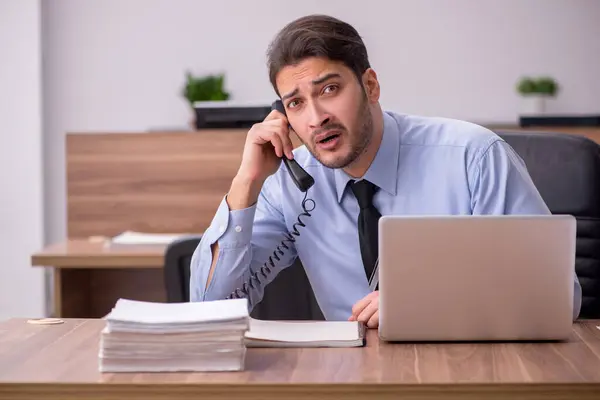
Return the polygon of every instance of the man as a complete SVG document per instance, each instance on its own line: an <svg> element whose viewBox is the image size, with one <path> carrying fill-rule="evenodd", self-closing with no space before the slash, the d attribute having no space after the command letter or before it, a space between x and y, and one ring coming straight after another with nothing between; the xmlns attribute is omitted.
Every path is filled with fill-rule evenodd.
<svg viewBox="0 0 600 400"><path fill-rule="evenodd" d="M255 305L262 299L264 288L279 272L300 258L325 317L329 320L359 320L374 328L378 327L378 290L370 292L368 280L377 256L376 226L379 215L391 214L550 214L548 209L531 180L523 162L501 138L485 128L463 121L413 116L383 111L379 105L380 87L375 71L371 68L363 41L353 27L332 17L315 15L297 19L283 28L269 48L268 59L270 81L283 102L285 115L275 110L248 132L240 167L192 259L190 288L192 301L223 299L236 289ZM314 179L314 184L307 194L298 191L280 157L294 158ZM581 290L576 278L574 318L579 314ZM293 150L289 125L305 146ZM285 235L295 231L300 235L286 239ZM300 216L305 205L310 215ZM304 203L305 194L315 203Z"/></svg>

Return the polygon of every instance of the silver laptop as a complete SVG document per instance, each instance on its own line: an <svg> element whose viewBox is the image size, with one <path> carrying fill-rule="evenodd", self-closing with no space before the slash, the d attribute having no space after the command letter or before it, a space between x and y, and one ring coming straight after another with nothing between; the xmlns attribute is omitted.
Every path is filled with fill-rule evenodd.
<svg viewBox="0 0 600 400"><path fill-rule="evenodd" d="M387 341L480 341L563 340L569 337L572 331L575 258L576 220L571 216L512 216L382 216L379 223L379 310L380 316L379 337Z"/></svg>

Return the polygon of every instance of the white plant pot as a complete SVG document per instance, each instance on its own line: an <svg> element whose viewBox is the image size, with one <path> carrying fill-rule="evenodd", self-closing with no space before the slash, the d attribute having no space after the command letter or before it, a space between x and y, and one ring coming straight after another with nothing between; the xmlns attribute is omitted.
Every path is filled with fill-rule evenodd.
<svg viewBox="0 0 600 400"><path fill-rule="evenodd" d="M540 115L546 113L546 103L547 97L543 95L522 95L521 110L521 115Z"/></svg>

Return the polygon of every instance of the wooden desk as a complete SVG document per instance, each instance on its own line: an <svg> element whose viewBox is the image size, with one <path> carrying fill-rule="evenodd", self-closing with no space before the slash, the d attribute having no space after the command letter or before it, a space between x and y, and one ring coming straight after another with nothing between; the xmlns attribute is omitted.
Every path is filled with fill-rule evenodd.
<svg viewBox="0 0 600 400"><path fill-rule="evenodd" d="M25 320L15 319L0 324L0 397L16 398L73 399L215 399L220 398L289 399L356 399L360 398L413 399L597 399L600 395L600 331L596 327L600 321L576 322L570 341L562 343L395 344L379 342L376 331L369 330L366 348L315 349L248 349L244 371L221 373L140 373L102 374L98 372L99 331L105 326L103 320L66 320L65 324L44 326L27 324Z"/></svg>
<svg viewBox="0 0 600 400"><path fill-rule="evenodd" d="M104 243L75 239L50 246L32 255L32 265L54 267L54 304L55 316L66 318L98 318L107 314L121 296L134 299L150 301L167 301L163 276L164 258L164 246L147 247L107 248Z"/></svg>

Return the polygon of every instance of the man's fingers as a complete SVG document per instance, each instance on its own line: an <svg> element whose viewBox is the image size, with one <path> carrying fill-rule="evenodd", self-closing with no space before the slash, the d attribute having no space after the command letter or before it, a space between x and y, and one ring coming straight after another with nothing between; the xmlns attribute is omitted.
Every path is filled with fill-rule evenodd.
<svg viewBox="0 0 600 400"><path fill-rule="evenodd" d="M272 110L265 118L263 121L265 122L277 119L285 118L287 122L287 120L286 115L277 110Z"/></svg>
<svg viewBox="0 0 600 400"><path fill-rule="evenodd" d="M282 114L278 114L280 115L276 118L267 120L266 118L262 124L266 126L271 126L276 127L281 126L285 128L287 127L289 123L286 116Z"/></svg>
<svg viewBox="0 0 600 400"><path fill-rule="evenodd" d="M379 321L379 316L378 312L379 306L379 292L375 291L370 293L363 299L368 301L368 303L362 310L358 315L354 314L353 315L357 321L364 323L367 327L371 328L378 327ZM356 305L361 305L360 302Z"/></svg>
<svg viewBox="0 0 600 400"><path fill-rule="evenodd" d="M368 321L367 323L367 327L370 328L378 328L379 322L379 317L378 308Z"/></svg>
<svg viewBox="0 0 600 400"><path fill-rule="evenodd" d="M283 144L280 135L273 131L267 130L262 130L258 136L259 142L260 144L264 144L269 142L273 145L275 152L278 157L283 157Z"/></svg>
<svg viewBox="0 0 600 400"><path fill-rule="evenodd" d="M371 301L371 300L368 295L355 304L352 309L352 315L356 318L364 309Z"/></svg>
<svg viewBox="0 0 600 400"><path fill-rule="evenodd" d="M374 299L378 297L378 291L375 291L371 292L366 296L355 304L352 309L352 313L355 317Z"/></svg>
<svg viewBox="0 0 600 400"><path fill-rule="evenodd" d="M290 138L288 133L286 133L280 135L282 140L283 148L286 155L289 159L293 159L293 145Z"/></svg>
<svg viewBox="0 0 600 400"><path fill-rule="evenodd" d="M288 158L291 159L293 158L293 145L289 133L288 123L287 119L274 119L264 122L264 124L267 128L267 129L279 135L280 137L283 148L283 150Z"/></svg>
<svg viewBox="0 0 600 400"><path fill-rule="evenodd" d="M357 319L358 321L366 324L371 318L378 310L377 304L373 302L370 302L361 312L358 316Z"/></svg>

